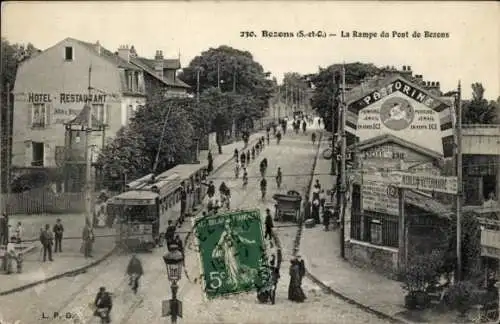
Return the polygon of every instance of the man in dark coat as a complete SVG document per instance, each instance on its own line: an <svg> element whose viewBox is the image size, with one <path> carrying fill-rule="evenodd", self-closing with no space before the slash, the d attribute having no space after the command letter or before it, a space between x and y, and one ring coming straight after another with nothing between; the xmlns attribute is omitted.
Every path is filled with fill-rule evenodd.
<svg viewBox="0 0 500 324"><path fill-rule="evenodd" d="M208 154L208 163L207 170L209 174L213 171L213 157L211 151L209 151Z"/></svg>
<svg viewBox="0 0 500 324"><path fill-rule="evenodd" d="M108 311L107 318L105 318L105 323L109 323L111 322L111 318L110 314L112 307L112 299L110 294L106 291L105 287L100 287L99 291L96 296L94 303L95 307L99 309L105 309ZM97 315L97 309L95 314L93 315Z"/></svg>
<svg viewBox="0 0 500 324"><path fill-rule="evenodd" d="M9 233L8 224L9 220L8 215L4 212L0 218L0 245L7 245L9 240Z"/></svg>
<svg viewBox="0 0 500 324"><path fill-rule="evenodd" d="M181 204L180 217L180 222L181 224L184 222L185 214L186 216L187 200L187 192L185 186L184 182L180 189L180 200Z"/></svg>
<svg viewBox="0 0 500 324"><path fill-rule="evenodd" d="M174 241L174 237L176 229L175 225L173 224L172 220L168 220L168 225L165 234L165 240L168 248L169 245Z"/></svg>
<svg viewBox="0 0 500 324"><path fill-rule="evenodd" d="M303 277L304 277L306 273L306 269L304 260L302 259L300 255L297 255L297 261L299 266L300 282L302 284Z"/></svg>
<svg viewBox="0 0 500 324"><path fill-rule="evenodd" d="M243 168L245 166L246 160L246 155L243 151L240 155L240 160Z"/></svg>
<svg viewBox="0 0 500 324"><path fill-rule="evenodd" d="M55 253L60 252L62 252L62 240L63 236L64 228L61 222L61 219L57 219L56 223L53 228L53 230L55 238L55 246L54 251Z"/></svg>
<svg viewBox="0 0 500 324"><path fill-rule="evenodd" d="M139 281L140 277L144 274L142 264L141 262L135 254L133 254L127 268L127 274L129 277L129 286L131 286L134 291L134 293L136 293L139 286Z"/></svg>
<svg viewBox="0 0 500 324"><path fill-rule="evenodd" d="M43 248L43 262L45 262L48 255L49 261L53 261L52 256L53 236L52 232L50 230L50 225L46 223L45 229L41 234L40 241L42 242Z"/></svg>
<svg viewBox="0 0 500 324"><path fill-rule="evenodd" d="M265 237L263 238L266 238L270 240L272 239L272 231L274 226L272 217L270 211L269 207L268 209L266 209L265 228Z"/></svg>

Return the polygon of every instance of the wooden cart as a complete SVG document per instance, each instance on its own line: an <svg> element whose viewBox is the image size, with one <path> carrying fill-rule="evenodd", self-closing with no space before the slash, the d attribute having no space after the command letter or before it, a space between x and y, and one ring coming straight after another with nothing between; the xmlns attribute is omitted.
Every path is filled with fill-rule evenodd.
<svg viewBox="0 0 500 324"><path fill-rule="evenodd" d="M276 200L275 209L275 215L274 219L277 221L286 221L288 220L298 222L300 216L301 204L302 198L298 192L293 190L286 193L288 194L274 194L272 199Z"/></svg>

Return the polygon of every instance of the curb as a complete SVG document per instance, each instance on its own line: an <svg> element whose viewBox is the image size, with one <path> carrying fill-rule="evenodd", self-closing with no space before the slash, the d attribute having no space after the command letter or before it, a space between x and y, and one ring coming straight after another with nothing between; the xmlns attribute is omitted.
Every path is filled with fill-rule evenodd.
<svg viewBox="0 0 500 324"><path fill-rule="evenodd" d="M412 323L387 314L365 305L345 295L340 292L333 289L324 283L306 269L306 277L308 278L321 288L325 293L333 295L344 301L361 309L366 312L373 314L378 317L382 319L392 323L403 324ZM321 132L319 138L317 150L316 157L313 163L311 174L311 179L308 187L309 189L308 194L310 194L311 189L316 168L317 161L319 157L322 138L323 136L323 132ZM300 244L303 230L302 221L300 221L298 225L298 229L294 243L294 248L293 255L296 256L300 249Z"/></svg>
<svg viewBox="0 0 500 324"><path fill-rule="evenodd" d="M0 296L4 296L19 292L33 287L42 284L50 282L61 278L67 276L75 275L80 273L90 268L95 267L115 253L118 249L118 245L115 245L112 250L100 258L82 267L63 272L48 278L17 287L9 290L0 292Z"/></svg>

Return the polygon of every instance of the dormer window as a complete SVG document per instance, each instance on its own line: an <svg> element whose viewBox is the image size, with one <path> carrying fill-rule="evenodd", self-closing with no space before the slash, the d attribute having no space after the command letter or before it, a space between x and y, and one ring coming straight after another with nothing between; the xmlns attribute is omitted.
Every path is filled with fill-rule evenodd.
<svg viewBox="0 0 500 324"><path fill-rule="evenodd" d="M72 61L74 59L73 54L74 54L73 51L73 47L69 46L66 46L65 49L65 60L68 61Z"/></svg>

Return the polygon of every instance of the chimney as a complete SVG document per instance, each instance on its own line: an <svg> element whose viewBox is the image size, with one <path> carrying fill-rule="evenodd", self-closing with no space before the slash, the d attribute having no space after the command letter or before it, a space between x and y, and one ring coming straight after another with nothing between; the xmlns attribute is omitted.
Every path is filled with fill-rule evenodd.
<svg viewBox="0 0 500 324"><path fill-rule="evenodd" d="M134 58L138 56L134 46L133 44L130 48L130 57L134 57Z"/></svg>
<svg viewBox="0 0 500 324"><path fill-rule="evenodd" d="M101 53L101 45L99 41L97 39L97 42L95 44L95 49L99 56Z"/></svg>
<svg viewBox="0 0 500 324"><path fill-rule="evenodd" d="M436 85L434 81L431 82L431 87L435 87L435 85Z"/></svg>
<svg viewBox="0 0 500 324"><path fill-rule="evenodd" d="M404 71L406 71L406 67L404 64L402 67L403 72Z"/></svg>
<svg viewBox="0 0 500 324"><path fill-rule="evenodd" d="M439 91L440 89L440 82L436 82L436 87Z"/></svg>
<svg viewBox="0 0 500 324"><path fill-rule="evenodd" d="M121 45L118 49L118 56L127 62L129 62L130 54L130 50L128 46L129 45Z"/></svg>
<svg viewBox="0 0 500 324"><path fill-rule="evenodd" d="M164 70L163 59L164 59L162 50L157 50L155 56L155 58L154 69L157 76L162 79L164 78Z"/></svg>
<svg viewBox="0 0 500 324"><path fill-rule="evenodd" d="M411 71L411 66L407 66L407 71Z"/></svg>

